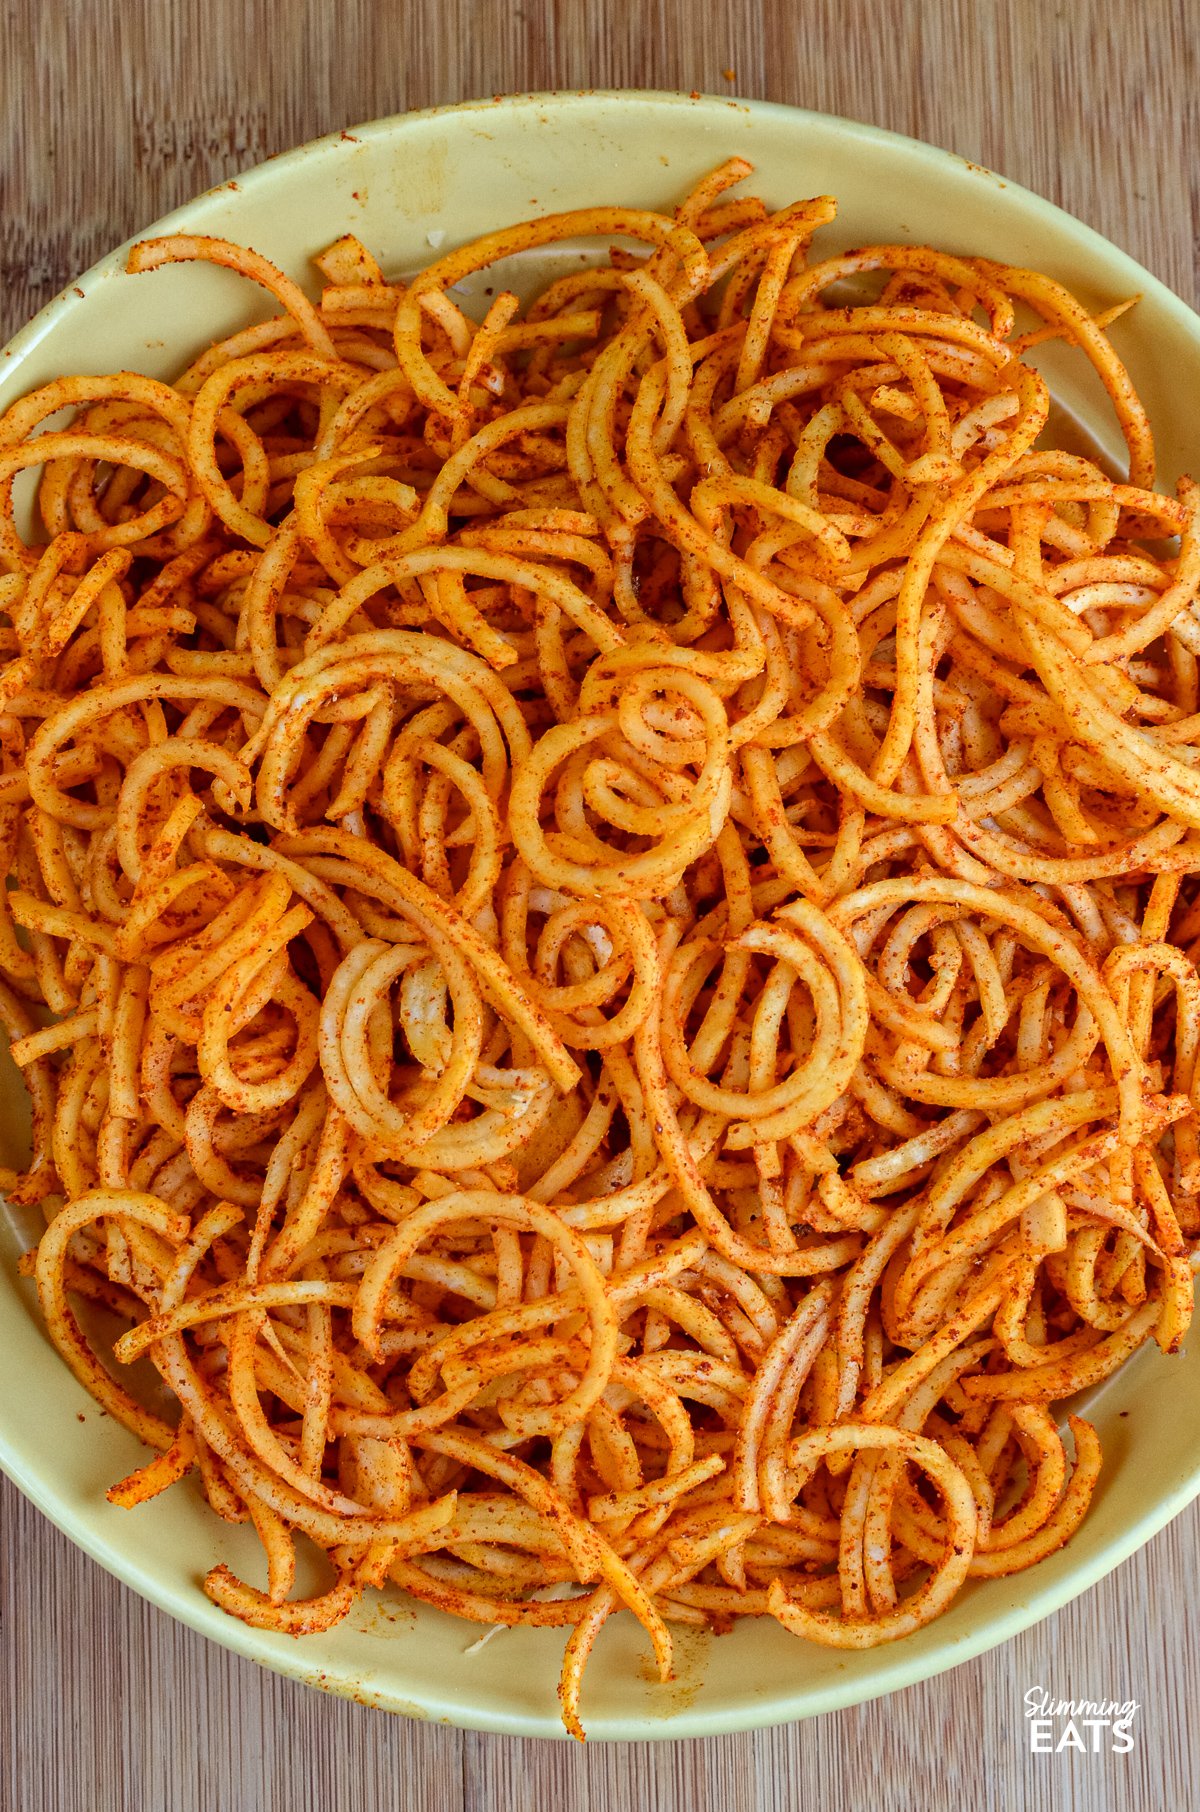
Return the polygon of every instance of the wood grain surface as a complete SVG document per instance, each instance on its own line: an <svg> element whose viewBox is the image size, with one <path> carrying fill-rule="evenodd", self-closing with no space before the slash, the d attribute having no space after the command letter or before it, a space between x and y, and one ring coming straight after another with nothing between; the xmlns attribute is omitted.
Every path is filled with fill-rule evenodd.
<svg viewBox="0 0 1200 1812"><path fill-rule="evenodd" d="M946 146L1052 198L1130 251L1194 306L1200 289L1200 78L1195 0L545 0L5 0L0 116L0 342L99 254L196 192L306 138L376 116L485 94L560 87L656 87L762 97L870 121ZM650 1746L549 1744L479 1736L402 1720L316 1694L203 1642L105 1576L0 1480L0 1809L4 1812L501 1812L793 1812L794 1808L919 1812L1151 1811L1200 1805L1198 1508L1082 1600L1006 1647L923 1686L855 1710L769 1733ZM1135 1698L1141 1706L1129 1755L1031 1756L1022 1694L1039 1684L1059 1698Z"/></svg>

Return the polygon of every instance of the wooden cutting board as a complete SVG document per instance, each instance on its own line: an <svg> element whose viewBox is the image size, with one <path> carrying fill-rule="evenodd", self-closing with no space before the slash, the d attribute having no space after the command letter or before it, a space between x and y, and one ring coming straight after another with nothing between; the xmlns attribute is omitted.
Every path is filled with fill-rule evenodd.
<svg viewBox="0 0 1200 1812"><path fill-rule="evenodd" d="M559 87L658 87L766 98L871 121L948 147L1050 197L1126 248L1195 305L1200 194L1200 92L1194 0L762 0L287 0L211 0L173 8L167 0L7 0L0 77L0 342L102 252L188 197L277 151L358 120L483 94ZM549 1744L471 1735L385 1716L278 1679L204 1642L108 1579L0 1480L0 1809L9 1812L547 1812L818 1812L953 1812L1189 1808L1200 1804L1198 1509L1193 1509L1084 1599L1017 1640L934 1681L859 1709L773 1732L649 1747ZM1023 1695L1042 1686L1054 1697L1139 1701L1130 1753L1031 1755Z"/></svg>

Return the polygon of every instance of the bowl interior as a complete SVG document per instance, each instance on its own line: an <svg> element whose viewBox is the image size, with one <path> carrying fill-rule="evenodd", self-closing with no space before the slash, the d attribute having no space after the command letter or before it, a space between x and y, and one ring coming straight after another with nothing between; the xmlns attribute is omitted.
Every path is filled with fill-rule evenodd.
<svg viewBox="0 0 1200 1812"><path fill-rule="evenodd" d="M870 242L920 241L1050 271L1095 308L1139 292L1143 300L1112 332L1155 423L1164 485L1187 466L1194 438L1191 399L1200 389L1200 321L1141 267L1049 204L952 155L863 126L778 107L675 96L579 94L480 103L372 124L292 153L205 194L162 224L247 242L311 287L311 256L346 231L356 232L390 272L413 271L453 244L530 215L605 201L669 207L708 169L736 152L757 166L749 186L774 205L821 192L838 198L839 219L817 242L829 250ZM520 1629L476 1645L480 1631L431 1610L375 1599L330 1634L300 1642L251 1630L214 1610L198 1588L204 1571L221 1559L257 1578L256 1541L218 1521L187 1484L131 1514L108 1505L103 1490L145 1455L77 1386L43 1335L30 1287L14 1269L37 1217L0 1212L0 1343L19 1386L0 1409L0 1464L64 1531L128 1584L209 1636L310 1683L410 1714L512 1733L561 1736L554 1693L563 1635ZM856 1655L806 1646L769 1620L744 1621L721 1639L682 1633L677 1680L658 1685L641 1631L627 1615L613 1620L589 1666L583 1710L590 1735L602 1738L676 1737L749 1727L822 1712L901 1687L982 1651L1057 1608L1134 1550L1200 1490L1200 1353L1194 1344L1172 1362L1145 1350L1090 1401L1107 1460L1091 1513L1067 1549L1023 1576L971 1586L939 1621L900 1644ZM168 379L208 343L274 308L263 294L229 272L191 265L129 278L117 253L84 276L16 338L0 362L0 406L59 373L134 369ZM1049 346L1038 355L1060 406L1113 459L1122 445L1085 361ZM7 1059L0 1067L0 1126L10 1150L21 1142L26 1119L20 1082ZM522 289L547 273L544 257L503 275ZM554 254L557 265L582 255L571 248Z"/></svg>

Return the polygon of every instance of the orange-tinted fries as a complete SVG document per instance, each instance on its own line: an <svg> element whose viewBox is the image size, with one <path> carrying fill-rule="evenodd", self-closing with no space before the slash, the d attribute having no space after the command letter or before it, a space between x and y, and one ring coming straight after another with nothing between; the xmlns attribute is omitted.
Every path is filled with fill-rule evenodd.
<svg viewBox="0 0 1200 1812"><path fill-rule="evenodd" d="M562 1717L576 1736L585 1660L611 1612L631 1608L669 1676L672 1626L768 1614L805 1639L855 1649L903 1636L938 1615L969 1580L1017 1571L1060 1547L1085 1515L1101 1461L1094 1430L1073 1416L1067 1445L1051 1406L1109 1375L1149 1338L1174 1352L1188 1327L1199 1210L1200 490L1155 491L1151 427L1103 328L1048 276L898 244L814 259L828 198L769 210L725 195L750 169L732 160L668 215L608 206L503 229L399 284L350 236L322 254L319 304L252 252L194 236L143 243L130 269L215 259L270 290L284 312L209 349L170 386L128 373L52 382L0 418L0 843L0 1008L34 1105L33 1161L8 1187L48 1222L31 1260L50 1336L87 1389L156 1453L109 1496L128 1508L193 1472L219 1516L253 1522L266 1554L258 1584L214 1569L205 1588L233 1616L291 1634L330 1628L366 1589L389 1586L480 1623L563 1627ZM1100 374L1129 450L1125 477L1045 443L1049 394L1023 349L1057 334ZM454 290L500 258L586 234L601 260L469 319ZM71 1304L86 1297L126 1317L113 1357L94 1349ZM145 1354L180 1406L168 1421L121 1380ZM297 1540L328 1556L328 1589L295 1597ZM34 532L18 527L13 480L39 467Z"/></svg>

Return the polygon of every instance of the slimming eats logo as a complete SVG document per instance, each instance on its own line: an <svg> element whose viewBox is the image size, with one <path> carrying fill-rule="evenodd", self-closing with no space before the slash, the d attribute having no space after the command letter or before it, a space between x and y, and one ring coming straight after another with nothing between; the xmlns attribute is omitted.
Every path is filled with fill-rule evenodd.
<svg viewBox="0 0 1200 1812"><path fill-rule="evenodd" d="M1134 1747L1133 1725L1140 1707L1138 1701L1055 1700L1043 1686L1033 1686L1024 1694L1024 1714L1028 1724L1031 1752L1037 1754L1062 1754L1066 1752L1128 1754Z"/></svg>

